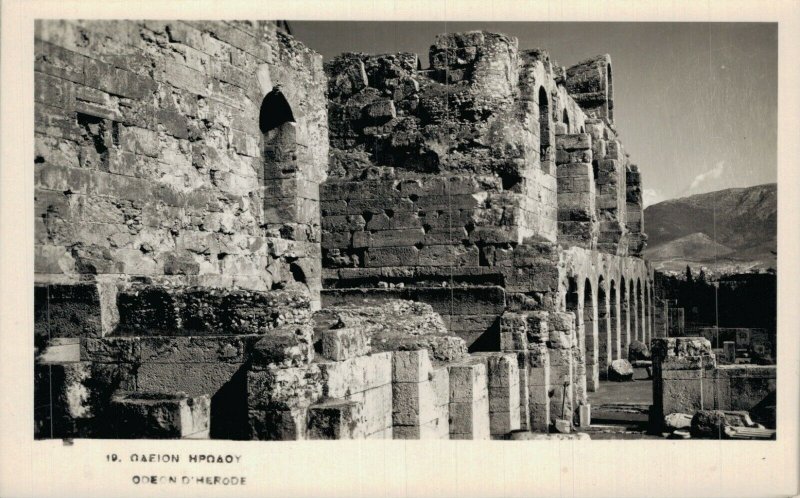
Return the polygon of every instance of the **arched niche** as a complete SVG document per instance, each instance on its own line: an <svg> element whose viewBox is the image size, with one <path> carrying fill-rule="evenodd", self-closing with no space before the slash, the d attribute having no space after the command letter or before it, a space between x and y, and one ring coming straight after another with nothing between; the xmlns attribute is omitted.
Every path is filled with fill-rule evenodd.
<svg viewBox="0 0 800 498"><path fill-rule="evenodd" d="M551 108L549 99L544 87L540 87L538 94L539 126L540 148L540 165L542 170L548 173L551 171L551 164L553 160L553 151L551 133Z"/></svg>

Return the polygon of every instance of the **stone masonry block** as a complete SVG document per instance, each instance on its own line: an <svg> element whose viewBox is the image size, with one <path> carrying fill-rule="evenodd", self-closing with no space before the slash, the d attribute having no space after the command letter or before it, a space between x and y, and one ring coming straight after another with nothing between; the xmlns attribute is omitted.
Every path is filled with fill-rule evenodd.
<svg viewBox="0 0 800 498"><path fill-rule="evenodd" d="M490 438L490 422L488 402L487 398L482 398L471 402L452 402L449 407L450 433L450 439L464 439L485 440Z"/></svg>
<svg viewBox="0 0 800 498"><path fill-rule="evenodd" d="M340 439L358 439L364 437L364 422L360 403L346 400L332 400L310 406L308 410L308 422L307 433L308 439L316 440L321 439L335 440Z"/></svg>
<svg viewBox="0 0 800 498"><path fill-rule="evenodd" d="M349 394L361 392L392 383L392 352L382 352L335 362L322 362L318 363L324 383L324 394L331 398L343 398Z"/></svg>
<svg viewBox="0 0 800 498"><path fill-rule="evenodd" d="M393 425L393 390L392 385L386 385L378 387L361 392L348 395L345 399L350 401L354 401L360 403L364 421L364 431L366 438L391 429Z"/></svg>
<svg viewBox="0 0 800 498"><path fill-rule="evenodd" d="M393 353L392 364L392 379L394 383L400 383L411 382L415 383L428 381L432 373L432 366L430 360L428 350L418 350L416 351L397 351Z"/></svg>
<svg viewBox="0 0 800 498"><path fill-rule="evenodd" d="M325 358L335 361L341 361L368 354L370 351L369 339L363 330L351 328L344 328L340 329L325 330L322 334L322 353Z"/></svg>
<svg viewBox="0 0 800 498"><path fill-rule="evenodd" d="M190 397L183 393L170 394L146 392L120 392L111 399L111 409L114 416L115 436L125 438L195 438L202 439L207 438L210 425L210 399L208 395Z"/></svg>
<svg viewBox="0 0 800 498"><path fill-rule="evenodd" d="M248 421L250 428L250 438L254 440L306 440L307 417L308 406L302 406L284 409L264 410L248 410Z"/></svg>
<svg viewBox="0 0 800 498"><path fill-rule="evenodd" d="M470 402L475 399L488 396L488 390L486 366L480 359L473 359L471 358L462 362L449 365L448 370L449 370L450 402Z"/></svg>
<svg viewBox="0 0 800 498"><path fill-rule="evenodd" d="M300 326L285 326L270 331L254 344L252 358L254 368L262 368L268 365L297 366L308 364L314 358L313 341L313 329L308 325Z"/></svg>
<svg viewBox="0 0 800 498"><path fill-rule="evenodd" d="M392 392L392 421L395 426L402 425L420 425L435 418L437 413L436 411L437 407L434 392L430 381L415 383L398 383L393 385Z"/></svg>

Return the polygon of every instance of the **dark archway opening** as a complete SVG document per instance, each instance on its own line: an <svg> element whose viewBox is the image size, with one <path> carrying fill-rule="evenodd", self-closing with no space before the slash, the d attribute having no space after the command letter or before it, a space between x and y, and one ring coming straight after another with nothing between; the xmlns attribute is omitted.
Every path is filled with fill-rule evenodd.
<svg viewBox="0 0 800 498"><path fill-rule="evenodd" d="M607 113L609 121L613 122L614 116L613 111L614 113L613 88L612 69L610 64L606 65L607 75Z"/></svg>
<svg viewBox="0 0 800 498"><path fill-rule="evenodd" d="M285 97L279 89L275 88L266 95L262 101L259 114L259 125L261 132L265 134L287 122L295 122L294 116L291 107Z"/></svg>
<svg viewBox="0 0 800 498"><path fill-rule="evenodd" d="M540 87L538 96L539 118L540 146L540 166L543 171L550 172L551 153L550 132L550 107L547 94L543 87Z"/></svg>

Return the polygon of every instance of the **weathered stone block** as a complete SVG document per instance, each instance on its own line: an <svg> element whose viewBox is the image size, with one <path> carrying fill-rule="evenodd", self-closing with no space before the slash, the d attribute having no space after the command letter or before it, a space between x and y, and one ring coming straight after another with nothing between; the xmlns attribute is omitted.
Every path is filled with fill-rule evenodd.
<svg viewBox="0 0 800 498"><path fill-rule="evenodd" d="M278 368L272 367L262 370L250 370L246 372L247 382L247 405L250 410L282 410L310 405L323 397L325 383L320 368L313 364L307 367Z"/></svg>
<svg viewBox="0 0 800 498"><path fill-rule="evenodd" d="M314 358L313 341L313 328L307 325L298 327L286 326L272 330L266 334L253 346L252 361L255 368L261 368L268 365L297 366L308 364Z"/></svg>
<svg viewBox="0 0 800 498"><path fill-rule="evenodd" d="M395 426L404 425L421 425L437 417L437 402L433 388L429 381L415 383L395 383L392 388L392 422Z"/></svg>
<svg viewBox="0 0 800 498"><path fill-rule="evenodd" d="M214 363L143 363L136 371L136 382L137 390L156 392L174 392L181 391L190 396L199 396L205 394L214 395L224 386L230 382L244 366L238 363Z"/></svg>
<svg viewBox="0 0 800 498"><path fill-rule="evenodd" d="M112 325L110 318L102 316L115 312L111 306L104 303L101 295L103 290L96 284L77 284L60 284L36 285L34 289L34 329L37 336L46 337L99 337L109 332ZM108 322L108 326L104 327L104 322Z"/></svg>
<svg viewBox="0 0 800 498"><path fill-rule="evenodd" d="M308 422L307 435L308 439L356 439L364 437L364 422L361 410L361 404L354 401L340 400L331 400L308 407Z"/></svg>
<svg viewBox="0 0 800 498"><path fill-rule="evenodd" d="M488 389L486 367L482 361L478 359L469 359L463 362L450 365L448 367L450 379L450 403L458 401L471 401L488 395Z"/></svg>
<svg viewBox="0 0 800 498"><path fill-rule="evenodd" d="M344 399L360 403L364 422L364 433L367 438L391 429L393 425L393 386L388 384L383 386L378 387L361 392L349 395Z"/></svg>
<svg viewBox="0 0 800 498"><path fill-rule="evenodd" d="M368 354L370 351L369 339L363 330L348 328L343 328L322 331L322 353L325 358L335 361L341 361Z"/></svg>
<svg viewBox="0 0 800 498"><path fill-rule="evenodd" d="M427 350L418 350L416 351L397 351L392 354L392 381L395 383L405 383L409 382L414 383L429 381L433 368L431 364L429 354Z"/></svg>
<svg viewBox="0 0 800 498"><path fill-rule="evenodd" d="M324 392L327 397L334 398L343 398L349 394L361 392L392 383L392 353L385 352L372 354L335 362L322 362L318 364L324 383Z"/></svg>
<svg viewBox="0 0 800 498"><path fill-rule="evenodd" d="M111 399L111 413L113 414L114 432L117 437L128 438L207 438L210 425L210 399L208 395L190 397L183 393L168 394L155 392L120 392Z"/></svg>
<svg viewBox="0 0 800 498"><path fill-rule="evenodd" d="M285 409L263 410L248 410L248 421L250 432L250 438L256 440L301 440L306 439L307 413L307 405Z"/></svg>

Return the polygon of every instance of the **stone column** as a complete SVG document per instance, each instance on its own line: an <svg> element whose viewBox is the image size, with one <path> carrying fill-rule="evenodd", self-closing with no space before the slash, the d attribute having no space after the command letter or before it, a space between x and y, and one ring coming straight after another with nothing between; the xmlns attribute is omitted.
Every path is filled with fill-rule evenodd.
<svg viewBox="0 0 800 498"><path fill-rule="evenodd" d="M597 367L599 380L605 379L607 373L607 369L612 360L614 333L612 326L612 316L610 312L610 308L608 295L602 287L603 283L598 283L598 304L597 313L598 335L598 362Z"/></svg>
<svg viewBox="0 0 800 498"><path fill-rule="evenodd" d="M556 156L557 170L558 228L558 240L564 244L592 249L597 245L597 225L594 176L592 164L591 135L587 134L576 134L574 135L560 135L556 137L557 152Z"/></svg>

